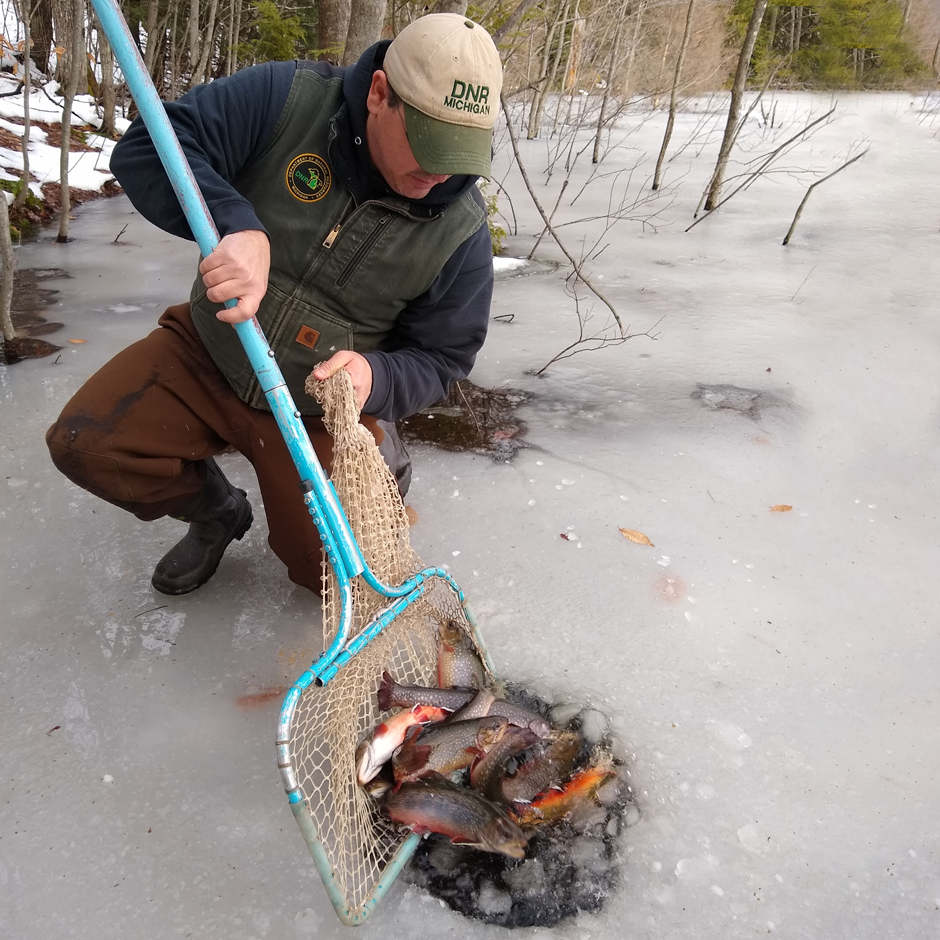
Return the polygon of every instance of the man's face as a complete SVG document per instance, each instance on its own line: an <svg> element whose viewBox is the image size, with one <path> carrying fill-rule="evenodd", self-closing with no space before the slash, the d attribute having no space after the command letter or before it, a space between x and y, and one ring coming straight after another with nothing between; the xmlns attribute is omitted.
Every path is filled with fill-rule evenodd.
<svg viewBox="0 0 940 940"><path fill-rule="evenodd" d="M368 115L367 122L367 142L372 161L392 190L409 199L418 200L427 195L434 186L449 179L449 175L438 175L425 172L415 160L408 141L402 103L393 109L388 106L388 82L384 72L378 69L373 73L372 82L367 100Z"/></svg>

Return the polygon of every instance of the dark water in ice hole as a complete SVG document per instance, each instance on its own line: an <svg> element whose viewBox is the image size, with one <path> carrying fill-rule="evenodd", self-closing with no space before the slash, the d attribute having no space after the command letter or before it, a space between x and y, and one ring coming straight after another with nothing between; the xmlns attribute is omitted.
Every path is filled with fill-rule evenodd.
<svg viewBox="0 0 940 940"><path fill-rule="evenodd" d="M532 396L516 389L485 389L467 380L453 383L447 399L432 406L423 412L398 422L399 434L406 443L418 442L431 444L445 450L457 452L469 451L488 455L499 460L511 459L518 450L526 446L522 439L526 431L525 425L514 415L518 406L531 400Z"/></svg>
<svg viewBox="0 0 940 940"><path fill-rule="evenodd" d="M608 794L604 804L585 803L565 821L534 831L523 860L451 844L445 836L432 835L422 840L402 877L446 903L453 910L488 924L511 928L536 926L551 927L581 911L598 912L618 885L623 862L621 836L630 813L636 818L637 810L629 784L625 760L613 755L617 779L601 789ZM557 729L587 732L586 723L597 714L592 708L564 708L572 717L559 721L558 710L540 698L518 687L509 686L504 697L544 715ZM612 753L609 731L597 733L596 721L592 721L592 744L585 739L575 765L578 770L587 766L595 744Z"/></svg>

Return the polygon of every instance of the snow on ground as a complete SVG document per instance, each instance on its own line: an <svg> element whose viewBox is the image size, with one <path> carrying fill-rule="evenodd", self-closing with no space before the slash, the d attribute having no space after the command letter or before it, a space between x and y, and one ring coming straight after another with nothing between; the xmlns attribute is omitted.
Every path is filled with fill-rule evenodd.
<svg viewBox="0 0 940 940"><path fill-rule="evenodd" d="M633 330L657 335L558 362L541 380L530 375L578 335L561 272L499 277L489 338L472 377L481 385L512 384L534 395L522 412L529 447L508 463L415 447L414 543L428 563L447 563L471 599L499 670L553 700L589 702L606 714L628 760L640 814L623 838L623 883L601 912L527 937L808 938L815 940L926 940L940 933L940 760L937 680L940 664L936 607L940 338L937 320L940 120L932 102L904 95L777 95L773 126L755 111L742 144L747 155L764 154L835 103L837 118L717 214L685 233L716 151L721 117L711 105L681 113L663 193L605 233L602 219L611 203L632 205L651 172L665 120L661 113L623 118L597 179L581 155L555 219L573 251L603 248L587 269ZM14 938L342 937L283 797L273 749L278 693L318 651L316 603L289 582L266 546L262 514L207 586L188 598L162 598L148 586L152 565L181 532L171 519L145 525L68 484L48 463L41 436L71 392L107 357L152 327L159 309L183 296L196 264L192 248L153 231L119 198L81 207L66 247L44 237L19 249L21 268L66 268L50 318L63 322L61 355L0 370L2 560L7 573L0 650L0 771L0 933ZM394 940L419 935L502 936L400 883L358 935ZM506 181L520 226L508 253L525 257L542 225L513 172ZM789 247L780 244L807 184L867 144L869 155L815 191ZM556 143L521 142L544 206L553 207L564 173L560 162L547 186L539 172ZM232 455L222 464L260 507L249 466ZM628 542L618 528L643 531L655 545ZM562 260L546 239L536 257Z"/></svg>
<svg viewBox="0 0 940 940"><path fill-rule="evenodd" d="M86 141L93 151L73 151L69 157L69 182L73 187L94 192L99 191L106 182L113 179L109 166L109 159L115 141L93 134L87 134ZM42 128L30 126L29 161L31 174L35 179L30 182L30 192L42 199L41 184L60 182L60 148L46 144L47 134ZM61 124L63 103L55 82L41 87L32 86L29 98L30 120L53 124ZM2 98L2 94L16 90L18 83L12 76L0 74L0 127L22 137L24 113L23 94ZM83 124L100 127L101 120L91 95L78 95L72 105L72 126ZM21 150L0 147L0 179L17 180L21 178L23 162ZM118 117L116 124L122 134L130 122Z"/></svg>

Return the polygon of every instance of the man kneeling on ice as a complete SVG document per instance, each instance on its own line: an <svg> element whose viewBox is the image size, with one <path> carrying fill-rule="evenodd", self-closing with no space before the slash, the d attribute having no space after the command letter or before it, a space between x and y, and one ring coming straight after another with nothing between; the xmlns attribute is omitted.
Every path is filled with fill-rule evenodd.
<svg viewBox="0 0 940 940"><path fill-rule="evenodd" d="M167 308L154 332L115 357L81 387L46 435L55 466L79 486L146 521L169 515L190 524L188 532L155 566L152 587L171 596L191 592L211 578L230 542L243 536L254 520L245 492L229 483L212 458L232 446L255 468L268 523L270 547L285 562L290 580L320 592L320 542L301 495L293 462L232 325L258 316L322 464L329 471L333 448L316 402L303 391L309 373L322 380L344 368L351 376L365 425L380 444L393 423L445 397L452 381L467 376L486 335L493 279L490 237L476 179L488 175L502 78L498 51L484 28L457 14L436 14L417 19L392 41L378 42L345 70L322 62L275 62L250 68L193 90L165 106L220 234L219 246L202 262L188 302ZM192 237L146 128L138 118L115 149L111 166L137 210L167 232Z"/></svg>

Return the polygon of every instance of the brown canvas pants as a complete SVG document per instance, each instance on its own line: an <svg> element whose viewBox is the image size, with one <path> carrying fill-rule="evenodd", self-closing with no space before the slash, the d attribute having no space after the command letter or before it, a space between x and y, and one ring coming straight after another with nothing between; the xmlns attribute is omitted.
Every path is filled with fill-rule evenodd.
<svg viewBox="0 0 940 940"><path fill-rule="evenodd" d="M267 519L270 547L286 565L291 580L319 593L321 588L321 543L299 488L299 476L272 413L250 407L237 397L207 352L192 323L188 304L169 307L160 318L158 329L112 358L77 391L45 436L55 466L77 485L148 522L166 515L182 516L202 487L206 474L204 460L234 446L255 468ZM319 417L302 418L321 464L329 474L332 460L332 440ZM384 434L373 418L363 415L361 420L380 444Z"/></svg>

